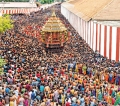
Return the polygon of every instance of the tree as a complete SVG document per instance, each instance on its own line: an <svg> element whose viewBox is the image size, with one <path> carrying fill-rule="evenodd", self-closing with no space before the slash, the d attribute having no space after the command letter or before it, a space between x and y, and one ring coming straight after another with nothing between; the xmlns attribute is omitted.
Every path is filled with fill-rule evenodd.
<svg viewBox="0 0 120 106"><path fill-rule="evenodd" d="M36 2L36 6L39 7L41 6L40 2Z"/></svg>
<svg viewBox="0 0 120 106"><path fill-rule="evenodd" d="M5 2L29 2L29 0L0 0L0 2L4 1Z"/></svg>
<svg viewBox="0 0 120 106"><path fill-rule="evenodd" d="M40 0L38 1L42 4L49 4L55 1L53 0Z"/></svg>
<svg viewBox="0 0 120 106"><path fill-rule="evenodd" d="M13 22L10 18L10 15L3 15L5 16L1 16L0 19L0 34L6 31L7 30L11 29L12 27L13 29Z"/></svg>

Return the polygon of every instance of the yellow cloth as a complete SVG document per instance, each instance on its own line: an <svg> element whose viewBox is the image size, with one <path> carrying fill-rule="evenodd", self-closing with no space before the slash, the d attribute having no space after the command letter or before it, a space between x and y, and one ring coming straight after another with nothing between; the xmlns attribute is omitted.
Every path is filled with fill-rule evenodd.
<svg viewBox="0 0 120 106"><path fill-rule="evenodd" d="M78 72L78 65L76 63L76 66L75 71Z"/></svg>
<svg viewBox="0 0 120 106"><path fill-rule="evenodd" d="M73 88L70 92L73 94L74 94L74 90Z"/></svg>
<svg viewBox="0 0 120 106"><path fill-rule="evenodd" d="M14 106L14 102L12 101L10 101L10 106Z"/></svg>
<svg viewBox="0 0 120 106"><path fill-rule="evenodd" d="M62 99L62 104L64 104L65 100L65 96L63 95L62 94L61 101Z"/></svg>

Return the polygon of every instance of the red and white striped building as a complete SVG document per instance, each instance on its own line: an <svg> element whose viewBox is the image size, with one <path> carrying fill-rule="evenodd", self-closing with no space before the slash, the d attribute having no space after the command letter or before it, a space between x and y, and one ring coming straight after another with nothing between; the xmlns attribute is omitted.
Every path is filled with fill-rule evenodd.
<svg viewBox="0 0 120 106"><path fill-rule="evenodd" d="M15 14L20 13L29 14L31 12L40 10L37 8L17 8L15 9L5 9L0 12L3 14Z"/></svg>
<svg viewBox="0 0 120 106"><path fill-rule="evenodd" d="M76 30L80 35L89 45L94 51L98 50L100 54L108 58L109 59L113 60L120 61L120 20L119 22L120 17L116 17L119 19L115 19L118 21L110 21L112 18L111 19L106 21L100 20L100 18L98 13L98 11L96 16L96 13L92 19L92 17L90 18L82 14L85 12L81 11L75 12L78 10L74 7L77 5L72 5L72 3L68 2L70 3L63 3L61 7L61 13L67 18L70 23ZM95 18L99 18L100 21L96 20L95 19ZM84 3L80 4L85 6L85 5ZM80 1L85 1L83 0L77 0ZM92 1L93 0L89 0L87 1ZM97 1L99 0L95 0L93 1ZM86 3L88 4L90 2ZM107 6L104 7L107 8ZM101 15L103 14L101 13L100 13ZM115 24L115 25L113 24L114 22ZM113 0L116 1L118 0ZM104 17L103 15L102 18ZM103 11L102 9L101 11ZM119 3L120 5L120 2ZM106 10L107 12L107 9Z"/></svg>
<svg viewBox="0 0 120 106"><path fill-rule="evenodd" d="M35 9L29 9L23 8L25 9L5 9L0 12L3 14L15 14L22 13L27 14L33 11L37 11L36 7Z"/></svg>
<svg viewBox="0 0 120 106"><path fill-rule="evenodd" d="M23 3L25 2L10 2L8 3L3 3L5 4L0 3L1 10L0 11L1 14L15 14L20 13L29 14L30 12L34 12L40 10L41 9L45 9L59 3L60 2L56 2L51 4L45 4L40 6L42 7L38 8L37 7L35 3L32 3L34 4L27 2Z"/></svg>

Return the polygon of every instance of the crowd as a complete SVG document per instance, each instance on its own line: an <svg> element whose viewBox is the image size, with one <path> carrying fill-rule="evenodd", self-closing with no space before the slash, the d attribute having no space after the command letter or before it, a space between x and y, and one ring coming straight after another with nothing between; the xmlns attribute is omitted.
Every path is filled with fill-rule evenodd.
<svg viewBox="0 0 120 106"><path fill-rule="evenodd" d="M6 60L6 64L3 66L4 74L0 76L0 106L114 106L120 106L120 63L118 62L112 61L100 55L97 51L95 53L85 42L64 17L60 12L60 5L56 5L54 6L56 14L60 18L71 33L71 38L69 42L65 44L63 51L58 53L54 53L48 52L46 54L45 48L41 44L39 35L40 33L40 29L44 24L47 19L52 14L52 8L50 8L36 12L31 13L30 15L20 14L15 14L10 17L14 20L14 29L9 30L0 36L0 57Z"/></svg>

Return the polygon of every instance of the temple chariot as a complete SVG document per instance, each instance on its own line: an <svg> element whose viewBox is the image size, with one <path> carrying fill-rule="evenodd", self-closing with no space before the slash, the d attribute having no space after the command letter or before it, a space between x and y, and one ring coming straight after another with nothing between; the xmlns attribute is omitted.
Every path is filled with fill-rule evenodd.
<svg viewBox="0 0 120 106"><path fill-rule="evenodd" d="M55 12L53 12L51 17L49 18L48 19L43 27L42 26L41 33L41 41L44 46L48 49L56 48L60 49L58 48L63 48L65 44L69 39L69 31L68 33L67 29L60 19L57 17L56 16Z"/></svg>

